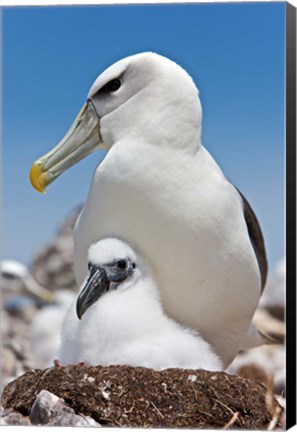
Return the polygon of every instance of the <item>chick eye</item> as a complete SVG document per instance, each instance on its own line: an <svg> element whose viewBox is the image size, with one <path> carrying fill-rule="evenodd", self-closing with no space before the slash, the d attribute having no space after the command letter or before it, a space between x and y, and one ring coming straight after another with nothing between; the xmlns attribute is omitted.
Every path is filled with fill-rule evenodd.
<svg viewBox="0 0 297 432"><path fill-rule="evenodd" d="M119 260L116 265L117 265L117 268L121 270L126 270L127 268L127 261L123 259L124 260Z"/></svg>
<svg viewBox="0 0 297 432"><path fill-rule="evenodd" d="M114 92L119 89L121 85L121 81L118 79L113 79L104 86L106 91Z"/></svg>

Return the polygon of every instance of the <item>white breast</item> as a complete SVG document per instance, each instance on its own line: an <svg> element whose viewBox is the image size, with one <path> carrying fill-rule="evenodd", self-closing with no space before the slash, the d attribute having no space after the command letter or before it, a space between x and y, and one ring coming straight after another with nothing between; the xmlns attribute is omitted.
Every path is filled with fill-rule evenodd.
<svg viewBox="0 0 297 432"><path fill-rule="evenodd" d="M118 142L111 149L95 173L86 205L78 221L75 232L75 271L78 283L82 283L87 271L87 249L90 244L102 238L114 236L127 241L149 261L161 290L165 311L177 321L199 331L206 340L212 343L226 364L233 359L246 332L258 302L260 291L260 275L254 252L250 243L242 211L241 202L235 189L226 181L219 168L203 146L195 156L189 156L180 151L171 151L166 154L164 148L130 142Z"/></svg>
<svg viewBox="0 0 297 432"><path fill-rule="evenodd" d="M76 318L75 303L70 309L63 324L60 347L57 356L63 364L76 363L82 361L90 365L126 365L147 367L159 370L170 368L222 370L222 363L212 350L211 346L202 339L198 334L180 326L166 317L156 296L152 292L152 282L147 280L140 280L138 284L127 290L120 292L116 290L107 293L88 309L80 321Z"/></svg>

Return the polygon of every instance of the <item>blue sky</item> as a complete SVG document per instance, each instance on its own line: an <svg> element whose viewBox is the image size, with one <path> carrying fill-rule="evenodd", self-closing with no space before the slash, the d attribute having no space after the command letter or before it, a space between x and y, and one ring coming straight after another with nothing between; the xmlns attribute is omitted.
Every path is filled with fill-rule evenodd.
<svg viewBox="0 0 297 432"><path fill-rule="evenodd" d="M94 153L66 172L48 188L46 195L38 194L30 185L28 176L31 164L55 145L62 138L85 100L90 86L99 73L118 59L142 51L154 51L173 59L188 71L199 88L203 112L203 143L220 165L228 178L241 190L251 203L262 226L271 268L284 253L284 86L285 3L266 3L153 5L78 7L26 7L3 8L3 63L2 96L3 110L2 215L2 258L13 258L29 264L35 253L51 239L64 217L78 204L83 203L86 198L93 171L103 156L101 152Z"/></svg>

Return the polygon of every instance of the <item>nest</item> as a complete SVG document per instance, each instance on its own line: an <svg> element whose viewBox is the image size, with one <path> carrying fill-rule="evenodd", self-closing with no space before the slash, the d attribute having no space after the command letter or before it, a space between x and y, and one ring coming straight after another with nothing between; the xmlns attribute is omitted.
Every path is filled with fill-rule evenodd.
<svg viewBox="0 0 297 432"><path fill-rule="evenodd" d="M102 425L122 427L178 428L182 427L212 429L268 429L281 428L283 411L270 389L260 382L235 376L222 372L212 372L201 370L168 369L163 371L155 371L147 368L126 366L88 367L82 364L63 367L57 366L43 370L31 370L7 385L2 393L2 406L16 411L27 417L36 398L41 390L47 390L60 398L77 413L90 417Z"/></svg>

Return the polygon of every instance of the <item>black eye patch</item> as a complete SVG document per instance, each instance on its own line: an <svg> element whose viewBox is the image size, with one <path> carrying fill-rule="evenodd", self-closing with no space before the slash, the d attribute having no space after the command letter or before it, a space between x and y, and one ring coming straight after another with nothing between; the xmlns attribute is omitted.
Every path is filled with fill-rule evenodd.
<svg viewBox="0 0 297 432"><path fill-rule="evenodd" d="M136 266L135 265L129 258L124 258L126 259L119 259L115 260L112 262L104 265L108 278L111 282L121 283L122 282L128 278L133 272Z"/></svg>
<svg viewBox="0 0 297 432"><path fill-rule="evenodd" d="M99 91L99 93L108 93L117 91L121 86L121 81L118 79L113 79L102 87Z"/></svg>

